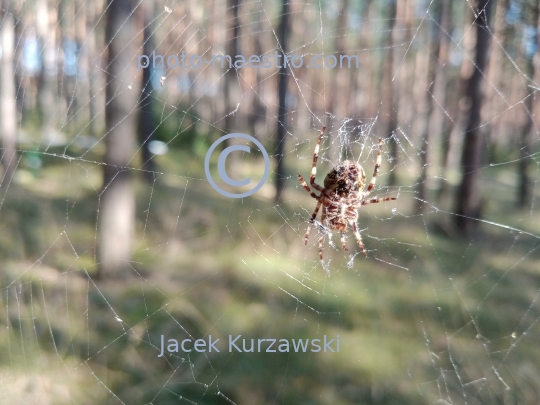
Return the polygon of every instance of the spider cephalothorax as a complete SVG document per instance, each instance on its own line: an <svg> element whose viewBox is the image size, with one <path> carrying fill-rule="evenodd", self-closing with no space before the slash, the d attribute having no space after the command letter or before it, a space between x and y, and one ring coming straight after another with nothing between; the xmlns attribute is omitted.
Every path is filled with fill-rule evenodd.
<svg viewBox="0 0 540 405"><path fill-rule="evenodd" d="M347 226L351 226L357 241L365 256L367 256L356 222L358 217L357 209L362 205L386 201L395 200L395 197L375 198L365 200L366 196L370 194L375 185L376 177L379 171L381 163L381 157L382 139L379 139L377 158L372 178L365 191L366 176L362 167L356 162L346 160L334 167L324 178L324 188L315 183L316 167L321 140L326 127L323 127L317 141L315 148L310 179L310 185L321 194L317 196L308 186L300 174L298 176L300 183L313 198L318 201L310 220L305 236L305 243L307 244L310 230L321 206L323 207L321 222L332 230L340 232L340 238L343 249L348 250L345 243L344 236ZM323 234L319 238L319 256L322 261L322 250Z"/></svg>

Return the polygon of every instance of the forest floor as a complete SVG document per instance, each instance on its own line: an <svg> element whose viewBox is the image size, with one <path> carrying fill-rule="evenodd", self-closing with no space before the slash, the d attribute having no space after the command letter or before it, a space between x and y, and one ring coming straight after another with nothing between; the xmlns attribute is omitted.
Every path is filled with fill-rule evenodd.
<svg viewBox="0 0 540 405"><path fill-rule="evenodd" d="M430 205L422 215L415 214L412 189L399 193L399 201L361 209L360 228L370 230L364 240L369 253L367 259L353 250L353 236L348 239L354 258L325 242L325 260L330 259L329 278L318 260L316 229L312 231L311 243L304 247L303 236L314 202L297 183L293 172L282 204L273 203L270 185L249 200L230 200L207 187L199 157L174 152L159 158L161 174L152 185L137 180L137 233L131 274L120 280L97 279L94 252L102 168L89 156L87 161L45 156L42 168L33 170L22 165L0 208L0 269L2 300L0 311L0 390L24 403L133 404L143 403L252 404L429 404L441 399L450 403L532 403L540 397L540 356L536 321L540 319L539 212L513 210L514 178L506 171L486 181L484 219L475 237L461 238L452 226L451 201ZM201 353L157 358L161 334L176 339L243 335L250 338L304 339L340 335L340 353Z"/></svg>

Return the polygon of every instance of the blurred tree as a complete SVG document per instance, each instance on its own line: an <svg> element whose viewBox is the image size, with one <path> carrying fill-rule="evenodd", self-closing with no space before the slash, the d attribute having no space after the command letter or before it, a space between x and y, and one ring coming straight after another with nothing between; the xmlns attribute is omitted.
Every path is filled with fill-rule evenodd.
<svg viewBox="0 0 540 405"><path fill-rule="evenodd" d="M284 154L287 130L287 114L286 105L288 81L289 78L287 64L283 62L285 58L281 58L281 66L279 70L278 97L278 115L276 147L275 146L277 163L275 180L276 188L275 201L280 202L282 198L282 194L285 186L285 169ZM289 24L289 5L288 0L282 0L281 16L278 31L278 42L282 55L287 55L288 50Z"/></svg>
<svg viewBox="0 0 540 405"><path fill-rule="evenodd" d="M59 68L58 93L57 102L60 120L60 127L63 131L71 133L76 130L76 122L84 117L80 102L80 93L77 88L79 84L77 79L79 74L79 45L76 40L76 30L81 29L76 24L76 13L78 6L79 0L60 0L58 6L58 24L56 28L59 32L58 61L60 61Z"/></svg>
<svg viewBox="0 0 540 405"><path fill-rule="evenodd" d="M484 133L489 137L491 142L497 143L501 141L508 144L507 134L500 124L501 120L501 114L512 105L504 92L505 81L508 81L509 71L505 69L507 66L509 45L508 40L511 33L510 27L506 20L510 4L510 0L498 0L494 12L493 24L494 28L494 41L489 57L488 75L487 78L491 85L486 87L485 102L485 108L486 124L484 127Z"/></svg>
<svg viewBox="0 0 540 405"><path fill-rule="evenodd" d="M381 93L382 97L381 114L384 125L384 135L393 134L397 127L398 123L398 110L396 86L394 86L394 50L393 35L396 18L396 10L397 12L396 0L387 0L386 19L385 35L382 46L386 51L386 55L383 64L383 73ZM390 144L391 164L395 167L397 163L398 156L397 141L394 135L391 139ZM396 170L391 170L389 176L388 181L390 185L396 185Z"/></svg>
<svg viewBox="0 0 540 405"><path fill-rule="evenodd" d="M377 81L372 79L377 66L372 61L369 52L359 52L359 64L362 70L362 74L358 74L355 70L351 70L351 81L348 85L351 87L352 101L350 104L349 116L356 116L360 111L367 116L371 113L370 97L372 97L372 88L377 85ZM356 17L361 31L373 32L369 29L373 23L371 18L375 13L376 4L371 0L365 0ZM358 34L354 45L356 49L371 49L375 47L373 35L366 35Z"/></svg>
<svg viewBox="0 0 540 405"><path fill-rule="evenodd" d="M74 62L76 69L75 83L76 93L74 96L77 99L78 111L75 112L74 117L75 131L80 130L81 127L88 131L90 116L90 111L89 107L90 99L90 93L88 76L89 72L89 56L85 47L88 36L93 36L95 32L87 30L87 22L88 2L81 0L76 0L74 4L75 8L74 24L76 51L77 49L76 58Z"/></svg>
<svg viewBox="0 0 540 405"><path fill-rule="evenodd" d="M397 109L397 126L404 128L414 128L417 121L415 108L411 108L411 95L417 99L422 97L427 86L425 82L426 70L421 65L426 58L425 45L428 41L426 27L430 23L426 21L417 28L416 14L420 5L414 0L396 1L396 19L393 29L393 57L394 61L393 76ZM435 6L431 2L429 6L430 10Z"/></svg>
<svg viewBox="0 0 540 405"><path fill-rule="evenodd" d="M331 70L331 82L328 88L329 92L327 100L326 111L332 115L336 115L343 116L347 114L349 97L347 83L346 84L348 69L335 68ZM336 20L335 35L335 39L333 48L333 52L338 59L345 53L347 20L349 4L349 0L341 0L338 16Z"/></svg>
<svg viewBox="0 0 540 405"><path fill-rule="evenodd" d="M41 121L42 131L41 135L47 146L54 136L57 129L57 123L59 108L57 93L58 61L58 48L55 28L57 23L57 17L55 8L49 7L48 0L37 0L36 7L36 28L40 42L42 47L41 52L43 64L41 71L38 93L39 106L41 115Z"/></svg>
<svg viewBox="0 0 540 405"><path fill-rule="evenodd" d="M479 174L483 159L485 145L483 141L480 127L483 92L482 86L484 74L487 64L491 33L489 26L492 1L488 0L475 0L473 8L475 34L476 38L474 64L471 68L462 70L465 74L461 76L463 92L463 98L459 101L466 109L462 112L467 114L461 164L462 170L462 177L456 197L455 222L459 230L466 234L470 234L478 223L475 219L481 216L480 208L481 204ZM465 57L463 63L471 63Z"/></svg>
<svg viewBox="0 0 540 405"><path fill-rule="evenodd" d="M157 72L149 67L142 70L142 79L141 94L139 102L140 108L138 119L138 139L141 146L143 178L151 184L155 178L153 173L156 169L156 165L153 159L153 155L150 151L149 146L156 128L153 119L152 106L153 76ZM154 0L147 0L141 4L143 15L143 55L150 55L156 50L154 40L152 33L152 24L154 9Z"/></svg>
<svg viewBox="0 0 540 405"><path fill-rule="evenodd" d="M441 152L441 164L439 189L437 198L440 204L445 204L450 209L449 205L454 203L451 199L454 195L451 181L448 180L457 177L461 168L461 147L470 105L466 96L467 78L472 75L474 67L476 32L473 24L475 17L468 4L460 4L459 11L453 15L451 2L450 12L444 14L441 22L443 29L447 34L442 38L447 38L448 42L441 42L441 63L446 63L446 69L441 69L442 78L446 80L440 96L444 97L442 115L436 122L436 127L442 131ZM455 45L456 41L451 32L459 36L459 46ZM461 22L465 26L461 32L457 27ZM459 71L455 68L460 65Z"/></svg>
<svg viewBox="0 0 540 405"><path fill-rule="evenodd" d="M102 193L100 198L98 240L99 276L114 277L128 271L134 231L135 201L130 170L128 166L134 154L136 126L135 111L139 92L138 83L132 79L136 77L136 67L135 62L137 50L135 40L137 36L134 14L134 0L108 0L106 22L106 41L108 45L108 58L106 94L107 103L106 110L106 127L108 132L105 138L104 176Z"/></svg>
<svg viewBox="0 0 540 405"><path fill-rule="evenodd" d="M434 133L439 135L441 148L440 151L440 163L441 171L437 198L439 202L446 200L447 184L446 176L448 169L448 156L452 123L450 116L453 116L452 110L455 110L455 103L451 103L453 94L450 87L453 83L450 76L451 65L448 64L451 48L453 25L452 0L444 0L442 5L443 9L441 17L440 38L438 61L438 70L436 74L435 94L434 96L440 108L436 108L433 112L432 121L432 129Z"/></svg>
<svg viewBox="0 0 540 405"><path fill-rule="evenodd" d="M521 50L522 68L525 75L524 81L526 94L523 104L526 112L524 121L520 129L521 137L519 168L519 182L518 197L517 201L520 208L524 208L530 206L532 198L531 182L530 180L529 169L532 139L533 123L533 103L536 90L529 85L534 82L535 69L534 62L534 58L538 51L538 39L539 7L538 0L530 0L526 2L525 21Z"/></svg>
<svg viewBox="0 0 540 405"><path fill-rule="evenodd" d="M2 140L2 147L0 161L4 171L0 175L0 201L3 201L4 193L10 185L17 164L16 142L17 132L17 111L13 64L14 46L14 28L13 17L9 5L10 1L2 1L0 4L0 46L1 50L0 73L0 136Z"/></svg>
<svg viewBox="0 0 540 405"><path fill-rule="evenodd" d="M422 151L420 158L420 165L421 175L418 184L418 197L416 201L416 209L417 213L422 213L425 207L424 202L427 196L426 189L426 185L428 178L430 150L432 149L430 142L430 120L432 116L433 108L433 90L435 84L440 46L440 28L444 3L434 3L431 12L432 17L427 28L427 46L425 50L427 53L427 66L425 66L425 91L420 99L417 108L417 118L419 126L418 131L420 141L423 142Z"/></svg>
<svg viewBox="0 0 540 405"><path fill-rule="evenodd" d="M264 99L262 83L264 79L264 75L261 69L255 69L254 90L252 93L252 103L250 109L250 113L248 117L249 129L253 130L253 134L257 134L264 124L267 109L263 99ZM263 25L262 22L263 13L258 11L255 23L255 34L253 35L253 55L264 55L264 48L262 43L263 39L261 33Z"/></svg>
<svg viewBox="0 0 540 405"><path fill-rule="evenodd" d="M239 10L241 6L241 0L228 0L228 7L227 11L229 24L227 31L227 36L226 55L231 56L233 67L231 68L225 63L228 69L225 75L224 86L224 90L225 106L226 110L225 114L225 129L226 133L240 132L236 126L237 122L238 104L240 101L240 85L238 77L237 70L234 66L235 56L241 54L239 41L240 29ZM239 170L239 152L229 154L227 161L229 166L229 174L231 178L235 178ZM235 138L226 143L227 145L234 144Z"/></svg>
<svg viewBox="0 0 540 405"><path fill-rule="evenodd" d="M104 78L100 52L96 51L105 47L104 40L101 30L96 28L96 16L100 15L102 6L101 1L95 0L85 0L86 14L86 30L88 34L85 39L85 48L86 52L84 53L87 64L89 97L89 112L90 118L89 129L91 134L96 136L104 131L103 124L103 120L100 115L105 106L105 98L102 89L104 85Z"/></svg>

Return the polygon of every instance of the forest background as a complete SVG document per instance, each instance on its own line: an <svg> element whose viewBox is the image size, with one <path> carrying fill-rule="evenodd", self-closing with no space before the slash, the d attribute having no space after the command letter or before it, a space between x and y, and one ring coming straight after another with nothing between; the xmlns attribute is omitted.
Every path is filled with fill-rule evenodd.
<svg viewBox="0 0 540 405"><path fill-rule="evenodd" d="M202 0L197 2L152 0L0 0L0 388L11 404L175 404L537 404L540 399L540 353L538 349L540 306L539 124L540 56L538 48L539 3L533 0L397 0L282 1ZM369 257L364 258L350 233L346 253L323 225L316 226L306 247L303 237L315 203L298 183L297 172L308 178L317 136L323 126L327 127L318 164L318 183L339 160L357 159L371 178L379 138L383 139L381 171L373 194L398 200L360 208L359 225ZM225 198L208 185L203 162L211 143L233 131L252 135L264 145L271 158L271 176L260 191L244 199ZM297 339L341 335L341 353L179 354L158 358L160 335L194 339L230 335ZM310 69L284 66L267 69L138 67L139 55L274 55L357 55L359 68ZM261 178L262 158L255 152L229 154L227 170L232 178ZM323 236L324 262L318 261L317 236ZM212 156L211 171L217 173L217 156Z"/></svg>

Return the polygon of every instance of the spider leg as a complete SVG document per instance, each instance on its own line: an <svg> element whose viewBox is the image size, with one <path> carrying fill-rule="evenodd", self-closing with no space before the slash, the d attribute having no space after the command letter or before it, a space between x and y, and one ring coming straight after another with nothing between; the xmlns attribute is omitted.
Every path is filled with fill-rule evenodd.
<svg viewBox="0 0 540 405"><path fill-rule="evenodd" d="M366 205L374 203L378 203L388 201L395 200L398 198L394 197L387 197L381 198L377 197L369 200L362 201L361 204L362 205Z"/></svg>
<svg viewBox="0 0 540 405"><path fill-rule="evenodd" d="M323 259L323 248L324 232L320 232L318 242L319 257L322 262ZM321 217L321 223L324 225L326 218L326 213L324 208Z"/></svg>
<svg viewBox="0 0 540 405"><path fill-rule="evenodd" d="M376 181L376 178L379 172L381 164L382 156L381 158L382 142L382 138L379 138L378 150L377 155L376 162L372 178L368 186L365 191L365 195L369 194L373 189L375 185Z"/></svg>
<svg viewBox="0 0 540 405"><path fill-rule="evenodd" d="M319 200L319 196L318 196L312 192L312 191L306 183L302 176L299 174L298 173L298 178L301 184L306 191L315 199Z"/></svg>
<svg viewBox="0 0 540 405"><path fill-rule="evenodd" d="M324 132L326 128L324 125L322 128L315 147L313 158L312 168L310 178L310 185L317 190L321 192L325 189L322 187L316 183L315 184L315 179L317 171L316 166L317 163L320 146L321 140Z"/></svg>
<svg viewBox="0 0 540 405"><path fill-rule="evenodd" d="M344 236L345 238L344 232L341 232L340 235L340 239L342 247L344 251L348 251L348 249L345 243L345 241Z"/></svg>
<svg viewBox="0 0 540 405"><path fill-rule="evenodd" d="M311 225L313 224L315 219L322 204L322 202L320 201L318 201L316 206L313 212L308 225L307 230L305 234L305 243L307 246L309 234L311 229Z"/></svg>
<svg viewBox="0 0 540 405"><path fill-rule="evenodd" d="M365 257L367 257L367 253L363 244L361 236L358 230L356 222L351 222L352 229L357 240L359 246L362 250Z"/></svg>

